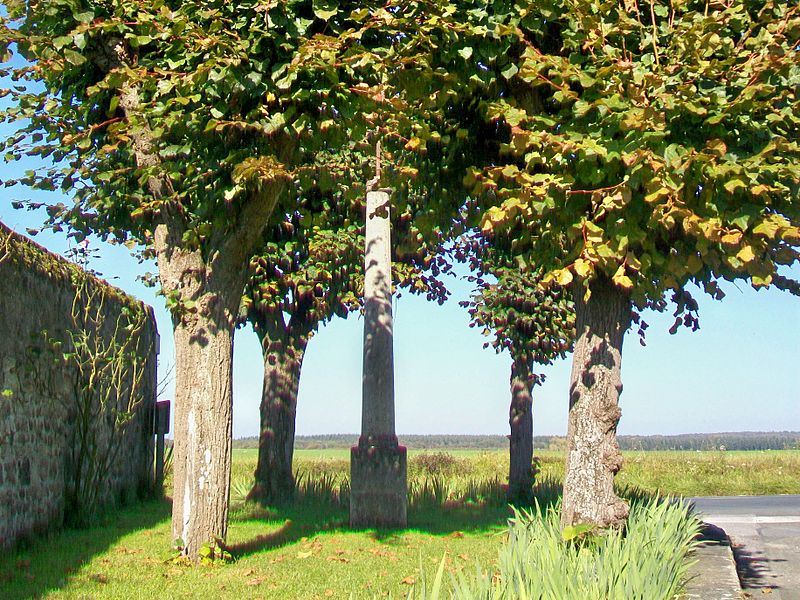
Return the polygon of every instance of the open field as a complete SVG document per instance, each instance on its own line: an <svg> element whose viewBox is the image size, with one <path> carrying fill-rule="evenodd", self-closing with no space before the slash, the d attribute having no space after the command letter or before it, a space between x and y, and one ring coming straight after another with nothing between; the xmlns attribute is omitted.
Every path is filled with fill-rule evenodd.
<svg viewBox="0 0 800 600"><path fill-rule="evenodd" d="M0 557L0 586L2 598L187 598L198 597L307 599L348 598L352 591L367 599L374 593L388 592L404 598L412 582L418 581L420 564L430 581L444 555L448 572L474 572L476 560L490 568L496 558L510 513L496 479L505 475L508 457L502 452L457 451L444 456L434 453L410 452L410 482L416 501L409 511L409 529L397 532L347 531L347 508L334 497L347 472L347 450L298 451L297 466L307 484L327 478L328 484L316 487L315 497L301 502L297 508L261 509L241 502L252 476L257 453L247 450L234 452L231 526L228 539L235 562L195 569L171 563L169 511L168 502L151 502L108 515L99 527L80 531L65 531ZM621 485L636 485L646 490L688 495L758 493L800 493L800 451L759 452L664 452L626 453L626 465L619 478ZM559 452L540 453L540 479L546 482L561 474L563 457ZM547 502L555 500L552 487L544 486L539 495Z"/></svg>
<svg viewBox="0 0 800 600"><path fill-rule="evenodd" d="M800 494L800 450L767 450L763 451L623 451L625 462L616 480L622 486L632 486L648 492L685 496L726 495ZM444 454L456 460L437 461L430 458L444 453L410 450L409 455L409 476L439 474L482 480L489 478L506 477L508 469L508 453L503 451L452 450ZM349 471L349 449L297 450L295 456L298 472L333 473L344 477ZM563 478L564 456L561 451L536 451L540 475ZM255 467L257 450L235 450L234 481L248 481Z"/></svg>

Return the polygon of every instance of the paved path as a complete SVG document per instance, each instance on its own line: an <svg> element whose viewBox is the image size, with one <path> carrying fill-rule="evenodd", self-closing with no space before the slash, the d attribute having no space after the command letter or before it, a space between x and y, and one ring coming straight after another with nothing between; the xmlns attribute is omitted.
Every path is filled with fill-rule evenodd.
<svg viewBox="0 0 800 600"><path fill-rule="evenodd" d="M774 600L800 600L800 495L736 497L708 497L691 499L704 521L719 526L726 531L731 540L743 589L754 597L767 598Z"/></svg>

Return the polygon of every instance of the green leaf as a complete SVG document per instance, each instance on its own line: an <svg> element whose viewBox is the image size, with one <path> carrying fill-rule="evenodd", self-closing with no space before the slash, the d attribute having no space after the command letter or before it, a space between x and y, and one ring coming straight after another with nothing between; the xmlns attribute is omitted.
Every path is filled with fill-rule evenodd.
<svg viewBox="0 0 800 600"><path fill-rule="evenodd" d="M84 23L89 23L93 20L95 15L93 11L87 11L74 14L74 18L79 22Z"/></svg>
<svg viewBox="0 0 800 600"><path fill-rule="evenodd" d="M87 60L83 55L73 50L69 49L64 49L64 56L67 61L68 62L76 66L83 65Z"/></svg>
<svg viewBox="0 0 800 600"><path fill-rule="evenodd" d="M612 280L617 286L622 288L626 290L631 290L634 286L633 281L626 274L625 265L620 265L620 266L612 278Z"/></svg>
<svg viewBox="0 0 800 600"><path fill-rule="evenodd" d="M516 64L512 63L502 69L501 73L505 79L509 80L517 74L519 70Z"/></svg>
<svg viewBox="0 0 800 600"><path fill-rule="evenodd" d="M567 526L562 529L562 539L565 541L571 541L588 533L594 529L593 525L586 523L583 523L571 526Z"/></svg>
<svg viewBox="0 0 800 600"><path fill-rule="evenodd" d="M64 47L73 43L73 36L60 36L53 39L53 44L55 48L60 50Z"/></svg>
<svg viewBox="0 0 800 600"><path fill-rule="evenodd" d="M727 181L724 185L725 190L732 194L736 192L739 189L747 189L747 185L740 179L734 179Z"/></svg>
<svg viewBox="0 0 800 600"><path fill-rule="evenodd" d="M313 3L313 10L315 15L320 19L324 21L330 20L333 16L337 14L339 8L338 3L332 2L320 2L316 0Z"/></svg>

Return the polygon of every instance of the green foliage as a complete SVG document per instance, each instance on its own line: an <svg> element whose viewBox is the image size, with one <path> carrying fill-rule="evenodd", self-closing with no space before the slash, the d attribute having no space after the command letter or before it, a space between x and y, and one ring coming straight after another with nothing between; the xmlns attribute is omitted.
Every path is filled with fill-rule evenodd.
<svg viewBox="0 0 800 600"><path fill-rule="evenodd" d="M234 560L231 554L226 548L221 540L216 539L203 545L198 552L200 559L200 565L207 565L207 566L222 562L230 562Z"/></svg>
<svg viewBox="0 0 800 600"><path fill-rule="evenodd" d="M420 44L437 26L422 19L430 6L420 3L405 4L402 12L381 3L340 3L323 10L311 0L272 4L256 0L233 3L199 0L188 2L83 2L78 9L72 0L27 3L5 0L9 17L3 20L0 41L8 50L4 72L14 84L5 92L12 102L1 119L19 125L20 131L4 143L8 161L31 155L53 160L53 166L6 183L73 193L76 205L57 204L48 208L51 226L65 221L82 232L88 229L117 240L151 244L154 227L164 217L163 207L175 204L186 227L181 243L190 248L207 248L227 236L264 185L289 178L293 190L282 197L282 212L291 214L298 203L310 201L316 214L336 210L327 200L332 193L352 199L363 195L372 143L367 132L379 134L391 164L383 179L408 199L408 180L424 172L416 162L435 164L446 150L447 117L441 111L451 100L434 92L445 78L428 67L432 46ZM152 177L162 178L166 188L159 198L151 192ZM441 194L416 210L433 215ZM15 47L29 63L19 67L9 60ZM132 91L138 96L138 112L126 105ZM430 159L421 139L433 139ZM430 177L436 190L447 178Z"/></svg>
<svg viewBox="0 0 800 600"><path fill-rule="evenodd" d="M476 576L470 577L461 574L451 577L451 589L447 590L443 577L445 561L441 562L430 590L424 581L408 595L409 600L436 600L444 598L477 600L526 599L554 600L582 598L587 600L626 599L670 600L680 592L686 580L689 553L695 544L694 539L700 528L699 522L683 504L657 499L633 504L625 533L615 530L588 537L589 531L562 534L558 509L552 508L543 513L516 510L510 521L508 539L501 547L497 564L498 574L486 573L484 567L478 564ZM580 535L582 542L574 543Z"/></svg>
<svg viewBox="0 0 800 600"><path fill-rule="evenodd" d="M742 432L736 433L641 436L621 435L618 439L621 449L645 451L656 450L718 450L721 445L728 450L773 450L796 449L800 443L800 432ZM503 449L507 447L508 441L505 435L402 435L402 444L410 450L424 450L430 452L438 450L457 451L461 450L474 451ZM316 451L326 449L338 449L347 450L357 442L358 435L330 434L329 435L297 436L295 440L295 450ZM564 447L565 440L564 436L534 436L535 447L546 450ZM257 448L258 437L236 438L233 443L234 449Z"/></svg>
<svg viewBox="0 0 800 600"><path fill-rule="evenodd" d="M569 290L553 286L546 290L541 286L542 274L541 270L534 270L522 260L507 264L496 256L496 252L489 245L484 245L469 259L479 274L469 277L478 285L477 290L470 300L461 302L471 315L470 327L482 327L485 336L495 335L492 340L484 343L485 348L492 346L497 353L507 349L515 361L523 361L528 365L533 364L548 365L571 349L575 335L575 314ZM533 375L534 382L538 384L539 376Z"/></svg>
<svg viewBox="0 0 800 600"><path fill-rule="evenodd" d="M483 231L499 241L510 240L509 253L527 252L531 261L545 270L545 281L565 286L576 280L586 285L600 274L631 294L636 306L663 308L662 298L667 290L680 291L687 282L696 282L715 298L722 297L717 280L747 279L755 288L772 284L797 293L800 287L779 269L800 259L800 157L797 47L800 25L797 3L771 0L720 2L702 0L662 1L571 0L567 2L530 2L519 5L507 67L490 69L485 87L484 116L497 127L496 150L464 179L473 192L494 204L482 216Z"/></svg>
<svg viewBox="0 0 800 600"><path fill-rule="evenodd" d="M62 407L67 421L68 450L65 477L65 520L69 525L85 527L97 518L99 512L111 499L111 476L126 437L137 422L137 414L144 400L143 389L147 348L147 314L140 305L115 307L111 303L114 295L106 285L81 272L76 277L72 307L66 318L63 334L43 330L28 348L25 375L38 392ZM50 361L48 366L42 366L42 356Z"/></svg>

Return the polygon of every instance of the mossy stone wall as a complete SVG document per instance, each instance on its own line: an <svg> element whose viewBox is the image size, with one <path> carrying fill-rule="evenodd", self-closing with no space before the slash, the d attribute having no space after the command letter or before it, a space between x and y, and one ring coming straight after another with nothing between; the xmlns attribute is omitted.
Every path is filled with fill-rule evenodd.
<svg viewBox="0 0 800 600"><path fill-rule="evenodd" d="M52 349L48 350L43 331L52 339L65 339L78 282L86 282L86 288L106 290L103 311L109 323L114 323L123 309L143 312L147 318L140 333L144 374L139 383L142 400L136 405L133 418L125 427L119 442L120 448L103 492L103 508L131 501L152 491L154 442L152 425L157 387L156 370L158 335L152 309L23 236L13 233L0 222L0 548L12 547L19 540L60 527L65 521L65 487L73 474L70 444L74 442L75 418L75 374L54 360ZM99 418L96 423L99 439L107 435L114 419ZM103 336L113 334L104 327Z"/></svg>

